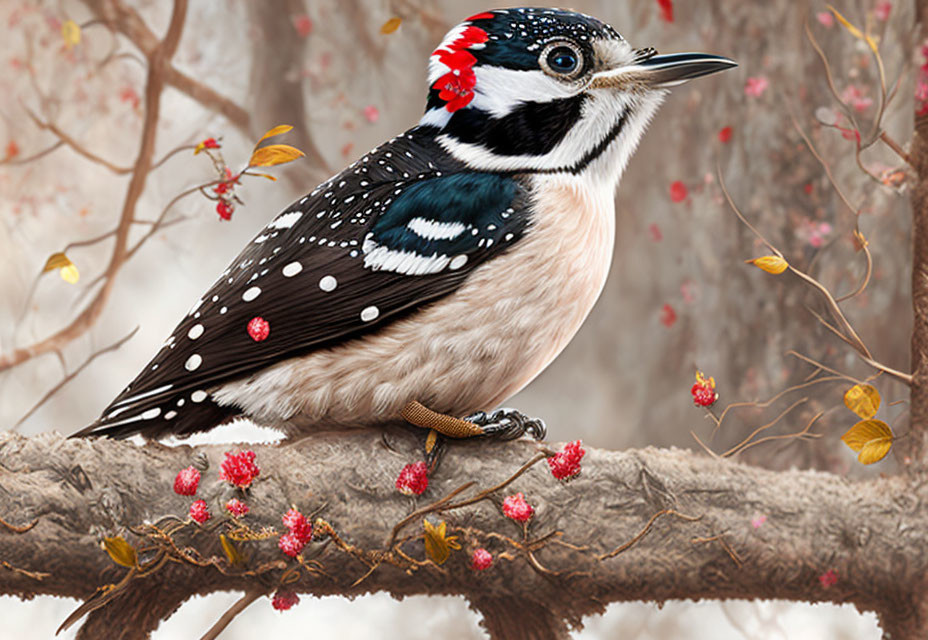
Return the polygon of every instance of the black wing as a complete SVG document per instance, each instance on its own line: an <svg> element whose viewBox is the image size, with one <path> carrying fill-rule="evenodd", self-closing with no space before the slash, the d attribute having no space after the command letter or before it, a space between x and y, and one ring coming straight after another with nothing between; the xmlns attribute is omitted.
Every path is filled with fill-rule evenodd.
<svg viewBox="0 0 928 640"><path fill-rule="evenodd" d="M474 268L518 242L527 226L527 193L514 178L493 174L461 172L436 145L429 130L415 129L378 148L298 201L262 230L179 324L158 354L92 425L76 434L124 437L138 432L153 437L169 433L183 435L210 428L239 410L234 407L221 407L209 398L208 389L252 373L287 358L358 337L456 290Z"/></svg>

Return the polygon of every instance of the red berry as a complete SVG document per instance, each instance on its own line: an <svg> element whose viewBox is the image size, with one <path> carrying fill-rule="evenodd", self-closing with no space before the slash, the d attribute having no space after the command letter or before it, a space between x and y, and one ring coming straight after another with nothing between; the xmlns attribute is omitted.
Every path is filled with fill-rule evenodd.
<svg viewBox="0 0 928 640"><path fill-rule="evenodd" d="M718 395L714 389L708 385L696 383L695 382L691 389L691 393L693 396L694 404L703 407L708 407L715 403L718 398Z"/></svg>
<svg viewBox="0 0 928 640"><path fill-rule="evenodd" d="M291 508L282 518L282 522L290 531L299 540L304 544L309 542L312 538L312 526L308 521L304 515L295 509Z"/></svg>
<svg viewBox="0 0 928 640"><path fill-rule="evenodd" d="M190 496L196 493L201 476L200 472L192 466L190 466L178 472L173 484L174 492L180 495Z"/></svg>
<svg viewBox="0 0 928 640"><path fill-rule="evenodd" d="M208 138L202 141L203 148L212 149L221 148L217 141L213 138Z"/></svg>
<svg viewBox="0 0 928 640"><path fill-rule="evenodd" d="M252 451L241 451L236 453L226 452L225 459L221 464L220 475L220 479L230 483L237 487L244 489L249 487L255 478L259 475L260 471L258 467L254 462L256 454Z"/></svg>
<svg viewBox="0 0 928 640"><path fill-rule="evenodd" d="M523 493L519 492L504 499L502 507L504 514L508 517L519 522L526 522L534 515L534 509L530 504L525 501Z"/></svg>
<svg viewBox="0 0 928 640"><path fill-rule="evenodd" d="M234 517L241 517L248 513L250 509L247 504L236 498L231 498L225 505L226 510Z"/></svg>
<svg viewBox="0 0 928 640"><path fill-rule="evenodd" d="M194 521L201 525L211 518L206 502L202 498L193 502L190 507L189 514Z"/></svg>
<svg viewBox="0 0 928 640"><path fill-rule="evenodd" d="M682 181L674 181L670 187L670 197L672 202L677 203L684 201L688 195L688 189Z"/></svg>
<svg viewBox="0 0 928 640"><path fill-rule="evenodd" d="M416 495L421 495L428 487L427 467L425 461L420 461L415 463L409 464L403 467L398 476L395 484L397 489L402 493L409 496Z"/></svg>
<svg viewBox="0 0 928 640"><path fill-rule="evenodd" d="M247 331L249 335L254 341L259 342L264 340L269 336L270 326L268 321L261 317L254 317L249 322L247 326Z"/></svg>
<svg viewBox="0 0 928 640"><path fill-rule="evenodd" d="M234 211L234 207L224 200L221 200L217 203L216 210L221 219L226 220L230 220Z"/></svg>
<svg viewBox="0 0 928 640"><path fill-rule="evenodd" d="M272 606L275 610L284 611L289 609L298 604L300 600L298 595L294 592L287 590L278 590L272 598Z"/></svg>
<svg viewBox="0 0 928 640"><path fill-rule="evenodd" d="M492 555L485 548L479 548L474 551L472 555L471 568L476 571L482 571L488 569L491 565L493 561Z"/></svg>
<svg viewBox="0 0 928 640"><path fill-rule="evenodd" d="M718 136L720 142L724 143L728 143L732 136L733 130L731 126L727 126L719 131Z"/></svg>
<svg viewBox="0 0 928 640"><path fill-rule="evenodd" d="M569 480L576 476L580 473L580 462L585 453L580 440L566 444L562 450L553 456L547 458L547 462L554 477L560 480Z"/></svg>
<svg viewBox="0 0 928 640"><path fill-rule="evenodd" d="M306 543L299 538L293 531L281 536L279 540L278 545L282 552L289 556L296 557L303 549Z"/></svg>

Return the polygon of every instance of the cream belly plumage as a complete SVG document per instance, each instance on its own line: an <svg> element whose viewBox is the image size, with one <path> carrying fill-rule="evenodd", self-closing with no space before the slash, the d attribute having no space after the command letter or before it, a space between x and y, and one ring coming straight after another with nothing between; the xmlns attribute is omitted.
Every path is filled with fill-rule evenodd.
<svg viewBox="0 0 928 640"><path fill-rule="evenodd" d="M248 378L210 390L217 402L241 407L254 421L301 434L320 428L368 426L398 420L403 406L415 399L440 412L456 415L494 408L528 384L560 353L582 324L602 290L609 268L614 240L614 209L612 184L572 175L544 175L530 178L534 207L545 213L533 221L518 252L509 252L477 268L458 291L375 335L301 357L286 360Z"/></svg>
<svg viewBox="0 0 928 640"><path fill-rule="evenodd" d="M451 30L429 58L427 107L418 125L384 143L291 205L256 236L180 322L162 348L94 423L76 435L183 437L241 416L301 438L320 429L382 425L402 418L452 436L543 434L543 425L514 412L511 417L462 416L495 408L531 381L557 356L578 330L604 287L614 244L614 192L622 172L670 86L733 66L732 60L705 54L658 55L652 48L633 49L615 29L590 16L558 9L518 8L481 12Z"/></svg>

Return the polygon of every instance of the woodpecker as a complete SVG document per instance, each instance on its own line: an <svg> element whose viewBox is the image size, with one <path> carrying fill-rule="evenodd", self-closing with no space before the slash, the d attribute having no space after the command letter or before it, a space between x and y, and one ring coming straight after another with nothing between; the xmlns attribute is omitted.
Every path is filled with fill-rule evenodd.
<svg viewBox="0 0 928 640"><path fill-rule="evenodd" d="M531 381L559 354L582 324L604 286L613 250L615 189L626 164L670 86L735 66L725 57L694 53L660 55L652 48L634 49L616 30L593 17L558 9L516 8L479 12L451 30L429 58L427 109L417 125L376 148L289 206L260 232L194 305L146 367L80 436L187 436L240 416L299 438L320 430L383 425L407 420L452 436L499 433L543 435L543 425L511 410L488 413Z"/></svg>

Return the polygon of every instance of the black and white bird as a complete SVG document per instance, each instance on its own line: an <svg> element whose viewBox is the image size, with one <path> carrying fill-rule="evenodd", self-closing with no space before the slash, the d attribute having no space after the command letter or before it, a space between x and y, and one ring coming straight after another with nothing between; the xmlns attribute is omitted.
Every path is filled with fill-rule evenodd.
<svg viewBox="0 0 928 640"><path fill-rule="evenodd" d="M560 353L581 325L603 288L613 253L614 192L623 170L670 86L735 66L728 58L704 54L657 55L654 49L634 49L610 26L583 14L554 9L519 8L489 11L471 17L450 31L430 57L427 108L418 125L386 142L292 204L257 235L182 320L149 364L80 436L185 435L211 428L238 415L298 437L323 429L380 425L400 421L405 407L414 401L440 414L432 426L441 432L450 419L493 409L531 381ZM476 435L499 426L500 416L476 414Z"/></svg>

